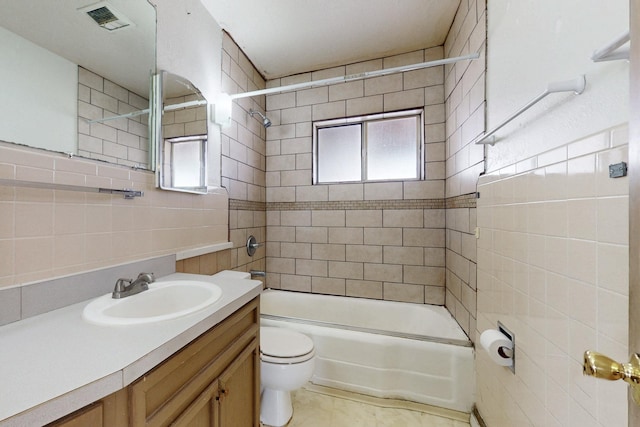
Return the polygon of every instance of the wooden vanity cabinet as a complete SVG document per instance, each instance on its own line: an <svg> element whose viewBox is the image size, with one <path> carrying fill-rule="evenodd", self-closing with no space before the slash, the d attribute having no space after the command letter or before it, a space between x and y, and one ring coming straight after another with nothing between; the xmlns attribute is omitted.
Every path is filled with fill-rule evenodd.
<svg viewBox="0 0 640 427"><path fill-rule="evenodd" d="M86 426L126 426L133 427L150 426L229 427L259 427L260 372L259 343L259 298L256 298L223 321L196 339L126 388L63 419L52 425L65 427ZM113 415L104 416L105 403ZM123 401L128 411L122 411ZM126 412L126 419L122 416Z"/></svg>
<svg viewBox="0 0 640 427"><path fill-rule="evenodd" d="M95 427L128 426L128 396L127 389L123 389L66 416L52 423L47 425L47 427Z"/></svg>
<svg viewBox="0 0 640 427"><path fill-rule="evenodd" d="M259 349L258 345L259 325L258 299L256 299L233 314L223 322L198 338L160 365L129 386L130 406L130 427L152 426L186 426L246 427L259 426Z"/></svg>
<svg viewBox="0 0 640 427"><path fill-rule="evenodd" d="M220 378L209 385L171 425L176 427L197 426L255 426L260 415L253 410L251 403L253 400L252 379L255 372L254 351L248 346L237 359L221 374Z"/></svg>

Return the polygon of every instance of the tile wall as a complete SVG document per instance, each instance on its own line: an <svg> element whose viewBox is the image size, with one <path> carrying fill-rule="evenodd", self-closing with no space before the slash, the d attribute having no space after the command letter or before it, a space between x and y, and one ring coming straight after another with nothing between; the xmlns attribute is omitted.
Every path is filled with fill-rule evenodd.
<svg viewBox="0 0 640 427"><path fill-rule="evenodd" d="M231 126L222 127L222 186L226 188L229 194L229 238L234 246L230 251L230 264L233 269L247 271L251 269L265 270L265 243L267 238L266 221L266 184L265 180L266 158L266 130L257 116L251 117L249 113L250 108L265 113L265 96L256 97L238 99L233 105ZM222 67L223 91L232 94L262 89L265 87L265 82L253 65L228 34L223 33ZM262 244L253 256L249 257L246 250L247 238L252 235L256 237L257 242Z"/></svg>
<svg viewBox="0 0 640 427"><path fill-rule="evenodd" d="M477 405L483 418L490 427L525 426L627 426L627 387L622 384L585 377L582 373L582 354L587 349L599 351L621 361L628 361L628 178L609 178L609 165L628 160L628 131L626 126L621 126L575 141L481 177L479 184L478 217L480 236L478 243L478 332L495 327L498 319L516 334L516 374L491 362L484 351L477 351Z"/></svg>
<svg viewBox="0 0 640 427"><path fill-rule="evenodd" d="M169 138L182 136L207 135L207 107L203 104L202 106L183 108L177 110L165 111L162 116L163 138ZM174 105L197 100L195 96L182 96L170 98L165 100L165 105Z"/></svg>
<svg viewBox="0 0 640 427"><path fill-rule="evenodd" d="M445 295L445 212L444 208L445 148L444 67L440 66L380 77L267 96L267 112L273 124L267 131L266 183L268 244L267 249L268 286L300 291L423 303L443 304ZM312 185L312 121L407 109L425 108L425 126L426 180L421 181ZM271 80L267 86L273 87L434 60L443 58L442 46L430 49Z"/></svg>
<svg viewBox="0 0 640 427"><path fill-rule="evenodd" d="M446 199L446 293L445 304L447 308L467 334L473 341L477 315L476 311L477 259L476 237L475 233L477 222L476 193L468 195L455 197Z"/></svg>
<svg viewBox="0 0 640 427"><path fill-rule="evenodd" d="M91 187L118 188L130 188L144 191L144 197L127 200L118 195L0 186L0 288L104 267L227 241L228 231L228 198L224 189L208 196L156 190L153 173L76 157L71 159L59 154L8 144L0 144L0 178Z"/></svg>
<svg viewBox="0 0 640 427"><path fill-rule="evenodd" d="M459 62L445 67L445 107L446 127L445 164L446 186L445 190L447 207L446 228L446 306L468 335L473 339L476 322L476 256L475 243L476 211L475 196L478 177L484 171L484 147L472 143L474 139L484 131L485 103L486 2L482 0L461 1L444 47L445 57L454 57L479 52L481 56L476 60Z"/></svg>
<svg viewBox="0 0 640 427"><path fill-rule="evenodd" d="M121 118L98 123L88 124L87 120L99 119L141 110L149 108L149 100L86 69L78 66L78 154L85 157L133 167L148 168L149 159L148 122L148 114L125 118Z"/></svg>
<svg viewBox="0 0 640 427"><path fill-rule="evenodd" d="M8 144L0 145L0 178L86 186L139 189L144 191L144 197L128 200L111 195L0 186L0 213L3 220L0 226L0 286L11 286L89 270L231 240L235 248L216 253L179 261L176 270L212 274L222 269L265 269L265 246L260 247L252 259L247 256L245 246L247 237L252 234L263 244L266 238L265 169L265 130L258 121L247 114L249 108L264 110L265 101L263 97L241 100L234 104L233 125L222 129L222 181L225 188L204 196L156 190L153 173L80 158L69 159L60 155ZM223 85L230 94L264 87L264 81L229 36L225 35L223 57ZM101 78L84 70L82 81L94 82ZM183 125L201 123L185 119L176 121ZM102 79L102 85L111 86Z"/></svg>
<svg viewBox="0 0 640 427"><path fill-rule="evenodd" d="M231 250L223 250L220 251L198 256L192 257L186 259L178 260L175 265L176 272L207 275L212 275L220 271L233 269L231 262Z"/></svg>
<svg viewBox="0 0 640 427"><path fill-rule="evenodd" d="M444 45L445 58L477 53L481 54L477 60L463 61L445 66L445 116L446 127L445 131L446 143L446 198L475 193L478 177L484 170L484 146L472 144L473 140L484 131L486 48L486 2L482 0L469 0L461 2Z"/></svg>

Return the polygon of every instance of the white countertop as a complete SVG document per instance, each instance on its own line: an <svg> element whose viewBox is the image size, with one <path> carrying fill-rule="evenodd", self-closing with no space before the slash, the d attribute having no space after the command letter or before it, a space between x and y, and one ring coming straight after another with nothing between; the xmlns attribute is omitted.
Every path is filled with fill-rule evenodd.
<svg viewBox="0 0 640 427"><path fill-rule="evenodd" d="M196 280L214 282L223 289L222 297L214 304L200 311L176 319L148 324L125 326L99 326L82 320L82 311L89 301L76 304L0 327L0 426L43 425L125 387L194 339L227 317L260 294L263 285L260 281L179 273L175 273L156 280L160 282L170 280Z"/></svg>

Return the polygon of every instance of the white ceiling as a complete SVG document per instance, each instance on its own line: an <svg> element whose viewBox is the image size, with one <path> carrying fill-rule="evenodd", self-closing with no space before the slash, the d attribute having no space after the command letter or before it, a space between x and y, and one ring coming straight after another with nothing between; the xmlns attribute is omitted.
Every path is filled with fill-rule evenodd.
<svg viewBox="0 0 640 427"><path fill-rule="evenodd" d="M408 52L443 44L461 0L200 0L223 29L227 31L267 80L279 77Z"/></svg>
<svg viewBox="0 0 640 427"><path fill-rule="evenodd" d="M53 1L33 0L1 0L0 5L0 25L28 40L55 53L145 97L148 92L150 72L155 69L155 9L147 1L115 0L107 0L111 7L131 20L133 24L120 30L110 32L101 28L79 8L97 4L99 0L57 0Z"/></svg>
<svg viewBox="0 0 640 427"><path fill-rule="evenodd" d="M461 0L200 0L224 30L230 34L264 77L269 79L413 51L443 44ZM112 33L101 29L77 8L95 3L99 0L3 0L0 9L0 25L68 59L102 75L139 94L147 93L149 72L155 60L153 45L155 41L155 10L146 0L108 0L111 5L133 21L134 25Z"/></svg>

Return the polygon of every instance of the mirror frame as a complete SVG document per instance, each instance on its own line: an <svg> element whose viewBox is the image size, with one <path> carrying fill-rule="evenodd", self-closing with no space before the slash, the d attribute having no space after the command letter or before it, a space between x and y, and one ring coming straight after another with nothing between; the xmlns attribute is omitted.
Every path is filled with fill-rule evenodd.
<svg viewBox="0 0 640 427"><path fill-rule="evenodd" d="M164 92L163 88L164 80L164 74L169 72L165 70L159 70L151 79L150 102L149 131L150 149L150 164L154 165L156 177L156 187L164 190L182 192L196 194L208 194L208 187L207 183L208 175L208 156L207 152L208 136L203 145L201 158L202 160L199 166L204 185L201 187L176 187L166 180L167 173L173 172L164 170L164 166L167 156L164 149L165 144L162 127L162 120L164 113ZM208 102L207 105L207 129L209 128L208 117ZM200 94L206 103L206 98L200 92ZM170 163L173 158L169 158Z"/></svg>

